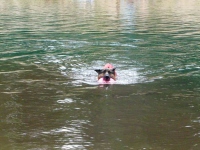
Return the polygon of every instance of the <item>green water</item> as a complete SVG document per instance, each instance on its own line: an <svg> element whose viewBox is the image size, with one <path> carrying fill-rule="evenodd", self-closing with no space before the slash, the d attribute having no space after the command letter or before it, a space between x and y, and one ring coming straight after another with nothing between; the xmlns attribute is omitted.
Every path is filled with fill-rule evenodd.
<svg viewBox="0 0 200 150"><path fill-rule="evenodd" d="M81 149L98 150L120 150L125 149L142 150L146 149L159 150L200 150L200 63L199 59L200 51L200 22L199 18L200 6L200 0L181 1L166 0L90 0L36 0L32 1L20 0L0 0L0 103L0 150L48 150L52 149L73 150ZM97 82L97 75L94 69L102 68L108 62L115 66L118 75L116 84L108 86L99 86Z"/></svg>

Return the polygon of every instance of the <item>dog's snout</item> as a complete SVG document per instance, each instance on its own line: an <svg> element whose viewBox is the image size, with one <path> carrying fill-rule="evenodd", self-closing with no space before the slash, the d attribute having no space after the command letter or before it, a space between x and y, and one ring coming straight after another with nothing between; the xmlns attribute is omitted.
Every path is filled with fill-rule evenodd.
<svg viewBox="0 0 200 150"><path fill-rule="evenodd" d="M106 71L105 76L109 76L109 73L107 72Z"/></svg>
<svg viewBox="0 0 200 150"><path fill-rule="evenodd" d="M111 80L110 79L110 76L108 72L106 72L104 76L104 80L107 81Z"/></svg>
<svg viewBox="0 0 200 150"><path fill-rule="evenodd" d="M105 81L109 81L110 79L110 77L108 76L106 76L104 77Z"/></svg>

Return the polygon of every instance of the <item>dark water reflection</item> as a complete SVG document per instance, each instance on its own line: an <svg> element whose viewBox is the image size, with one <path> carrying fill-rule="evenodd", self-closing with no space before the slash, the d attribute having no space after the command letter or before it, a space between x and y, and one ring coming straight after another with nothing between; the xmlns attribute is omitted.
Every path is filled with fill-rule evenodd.
<svg viewBox="0 0 200 150"><path fill-rule="evenodd" d="M4 142L5 149L13 148L30 149L34 148L43 149L50 149L54 148L63 149L130 149L198 149L199 135L199 83L196 83L197 79L193 77L189 81L187 77L170 80L157 81L150 83L131 85L126 86L122 85L114 85L107 88L100 88L92 86L70 87L64 85L56 86L56 84L62 83L65 79L61 77L58 81L51 79L48 83L39 81L27 83L19 83L18 85L26 90L20 93L7 93L1 95L5 97L1 101L1 109L2 119L1 126L4 137L1 142Z"/></svg>
<svg viewBox="0 0 200 150"><path fill-rule="evenodd" d="M103 1L95 0L59 1L43 0L29 1L21 0L17 1L7 0L1 0L0 11L0 96L0 130L0 142L1 148L6 150L13 149L98 149L153 149L196 150L200 149L200 138L199 93L200 89L199 70L200 66L199 59L199 41L200 37L199 26L199 8L200 2L196 0L187 1L183 0L177 2L171 1L155 1L115 0ZM108 86L99 86L96 81L96 74L93 70L101 67L108 62L114 64L117 68L118 79L116 84Z"/></svg>

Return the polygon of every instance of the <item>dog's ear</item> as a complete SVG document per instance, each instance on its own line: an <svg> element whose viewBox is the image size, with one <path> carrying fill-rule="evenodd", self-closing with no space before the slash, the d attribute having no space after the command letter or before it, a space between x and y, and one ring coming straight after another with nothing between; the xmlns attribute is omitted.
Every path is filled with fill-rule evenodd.
<svg viewBox="0 0 200 150"><path fill-rule="evenodd" d="M98 74L102 72L102 70L100 69L95 69L95 70Z"/></svg>
<svg viewBox="0 0 200 150"><path fill-rule="evenodd" d="M116 68L113 68L112 71L115 72Z"/></svg>

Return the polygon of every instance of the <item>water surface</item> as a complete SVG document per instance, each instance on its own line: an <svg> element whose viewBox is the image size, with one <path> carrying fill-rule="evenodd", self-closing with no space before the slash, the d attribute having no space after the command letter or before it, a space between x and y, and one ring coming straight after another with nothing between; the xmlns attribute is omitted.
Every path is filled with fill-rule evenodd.
<svg viewBox="0 0 200 150"><path fill-rule="evenodd" d="M183 0L177 2L170 0L166 1L152 0L141 1L133 0L111 0L107 1L93 0L62 0L58 1L48 0L27 1L23 0L14 1L10 0L1 0L0 11L0 113L1 120L0 125L0 144L2 150L17 149L23 150L44 149L93 149L97 150L108 149L154 149L195 150L200 149L200 103L200 82L199 78L200 68L199 56L200 52L200 23L199 19L200 1L196 0L187 1ZM118 78L115 85L103 86L97 84L97 73L93 70L101 68L107 63L111 63L116 67Z"/></svg>

